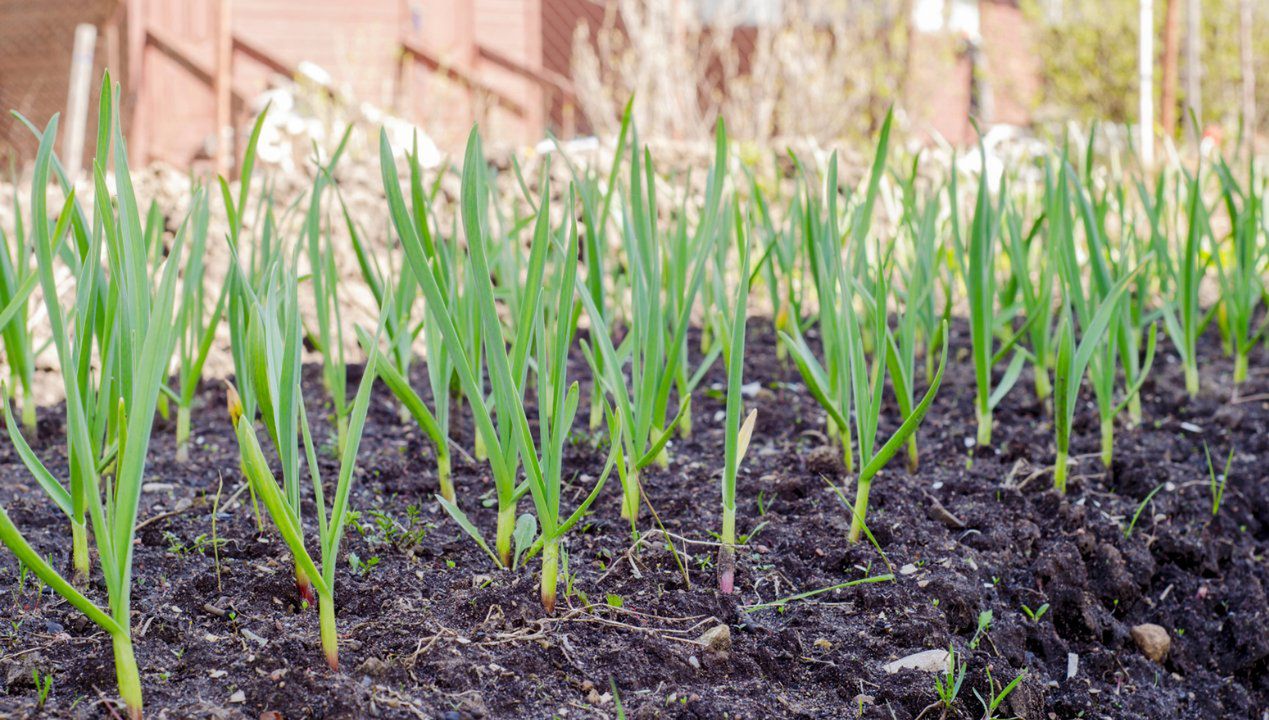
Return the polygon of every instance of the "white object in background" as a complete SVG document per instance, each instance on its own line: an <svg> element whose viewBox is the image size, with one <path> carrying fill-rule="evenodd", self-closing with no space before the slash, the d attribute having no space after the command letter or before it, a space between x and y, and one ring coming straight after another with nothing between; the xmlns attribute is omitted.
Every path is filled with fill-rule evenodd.
<svg viewBox="0 0 1269 720"><path fill-rule="evenodd" d="M555 140L549 138L539 141L534 148L535 152L540 155L550 154L562 149L566 154L592 152L600 148L600 143L597 137L589 136L567 140L558 141L558 148Z"/></svg>
<svg viewBox="0 0 1269 720"><path fill-rule="evenodd" d="M333 79L329 72L324 68L310 61L301 61L296 68L297 74L306 79L316 84L326 88L331 88L333 84Z"/></svg>
<svg viewBox="0 0 1269 720"><path fill-rule="evenodd" d="M930 34L945 32L962 35L973 41L981 40L980 16L977 0L917 0L913 5L911 17L914 29L921 33Z"/></svg>

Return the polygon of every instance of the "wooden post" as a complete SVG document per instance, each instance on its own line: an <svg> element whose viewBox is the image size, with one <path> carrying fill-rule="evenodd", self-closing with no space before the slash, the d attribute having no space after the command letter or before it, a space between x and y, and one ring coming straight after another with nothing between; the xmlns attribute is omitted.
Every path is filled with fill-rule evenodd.
<svg viewBox="0 0 1269 720"><path fill-rule="evenodd" d="M1139 139L1142 164L1149 168L1153 167L1154 161L1153 65L1153 0L1139 0Z"/></svg>
<svg viewBox="0 0 1269 720"><path fill-rule="evenodd" d="M233 44L232 21L232 0L218 0L216 30L216 64L214 81L216 137L215 152L215 168L217 174L228 178L236 153L234 141L235 134L232 124L232 64Z"/></svg>
<svg viewBox="0 0 1269 720"><path fill-rule="evenodd" d="M113 75L121 77L123 72L120 31L120 27L122 23L124 5L121 4L118 10L114 13L104 29L106 52L106 67Z"/></svg>
<svg viewBox="0 0 1269 720"><path fill-rule="evenodd" d="M454 56L454 64L470 77L479 77L477 70L477 62L476 11L474 2L459 2L455 11ZM469 87L466 92L467 110L470 118L483 126L487 118L486 108L488 104L475 88Z"/></svg>
<svg viewBox="0 0 1269 720"><path fill-rule="evenodd" d="M527 111L524 120L525 143L533 144L545 137L548 102L550 97L546 86L537 80L525 77L520 81L524 95L524 105ZM540 75L543 68L542 13L541 0L525 0L523 4L525 16L526 43L524 65Z"/></svg>
<svg viewBox="0 0 1269 720"><path fill-rule="evenodd" d="M1163 39L1160 115L1164 136L1173 140L1176 136L1178 108L1177 96L1180 42L1180 16L1181 0L1165 0L1165 9Z"/></svg>
<svg viewBox="0 0 1269 720"><path fill-rule="evenodd" d="M79 177L82 165L91 77L93 71L97 30L93 24L83 23L76 27L69 81L65 128L62 145L63 162L72 183Z"/></svg>
<svg viewBox="0 0 1269 720"><path fill-rule="evenodd" d="M150 49L146 41L147 31L146 4L143 0L126 0L124 20L126 40L124 61L127 69L127 81L122 87L128 96L127 103L130 109L131 121L126 127L130 160L138 166L143 166L148 163L150 156L150 110L146 88L146 62Z"/></svg>
<svg viewBox="0 0 1269 720"><path fill-rule="evenodd" d="M1248 157L1254 159L1256 151L1256 113L1255 74L1253 58L1253 16L1251 0L1240 0L1240 58L1242 82L1242 103L1243 133L1247 140Z"/></svg>
<svg viewBox="0 0 1269 720"><path fill-rule="evenodd" d="M402 47L398 47L399 55L397 62L397 80L394 101L394 111L407 119L413 119L414 106L413 97L415 78L415 59ZM399 34L402 41L419 42L420 9L410 0L400 0L399 22L400 26Z"/></svg>
<svg viewBox="0 0 1269 720"><path fill-rule="evenodd" d="M1201 0L1188 0L1187 16L1186 59L1186 106L1195 119L1198 126L1194 129L1197 135L1196 142L1200 141L1203 131L1202 122L1202 63L1201 59L1202 27Z"/></svg>

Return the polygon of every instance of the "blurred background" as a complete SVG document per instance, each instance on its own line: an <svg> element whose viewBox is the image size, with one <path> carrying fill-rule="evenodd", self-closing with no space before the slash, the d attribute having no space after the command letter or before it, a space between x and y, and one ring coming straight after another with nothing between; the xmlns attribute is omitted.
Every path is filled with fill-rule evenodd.
<svg viewBox="0 0 1269 720"><path fill-rule="evenodd" d="M567 140L612 134L626 100L633 97L641 136L671 144L701 142L721 114L735 138L763 147L805 143L847 147L872 135L892 103L910 142L952 147L974 142L974 120L990 136L1053 138L1096 119L1149 155L1206 138L1209 144L1251 143L1269 121L1269 84L1255 80L1269 75L1269 2L1258 0L565 0L0 0L0 108L17 110L41 127L55 111L64 114L58 152L74 168L94 151L96 97L107 66L123 89L123 120L135 165L161 162L185 170L232 173L255 114L272 103L261 151L265 162L301 166L314 144L331 143L348 121L387 126L396 145L409 145L417 129L423 155L434 163L460 145L472 123L479 123L488 145L513 150L536 146L551 134ZM0 125L0 156L19 168L35 154L33 134L7 113Z"/></svg>

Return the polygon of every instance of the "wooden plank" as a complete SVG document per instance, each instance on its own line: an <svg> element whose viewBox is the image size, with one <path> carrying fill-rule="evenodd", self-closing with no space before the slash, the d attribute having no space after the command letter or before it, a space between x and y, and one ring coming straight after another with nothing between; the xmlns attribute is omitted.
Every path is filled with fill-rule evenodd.
<svg viewBox="0 0 1269 720"><path fill-rule="evenodd" d="M294 78L297 74L296 68L267 52L257 45L239 36L234 36L232 40L234 51L239 52L273 72Z"/></svg>
<svg viewBox="0 0 1269 720"><path fill-rule="evenodd" d="M132 121L127 125L129 146L133 161L142 166L149 162L150 132L145 92L145 60L149 45L146 32L147 20L145 0L126 0L125 16L127 80L122 85L127 94L125 101Z"/></svg>
<svg viewBox="0 0 1269 720"><path fill-rule="evenodd" d="M194 79L207 86L214 88L215 84L215 69L211 68L181 47L180 43L165 32L151 27L146 33L146 46L159 52L176 63ZM247 99L239 88L231 88L231 99L246 103Z"/></svg>
<svg viewBox="0 0 1269 720"><path fill-rule="evenodd" d="M523 105L464 70L444 63L424 48L413 42L402 41L402 51L433 72L450 78L472 92L487 96L493 100L495 104L521 118L527 114Z"/></svg>
<svg viewBox="0 0 1269 720"><path fill-rule="evenodd" d="M521 77L532 81L546 89L557 91L567 98L575 99L576 95L571 80L560 74L544 68L533 68L520 63L497 51L484 45L478 45L478 53L480 58Z"/></svg>
<svg viewBox="0 0 1269 720"><path fill-rule="evenodd" d="M231 116L232 102L232 65L233 57L232 0L217 0L216 45L216 64L214 82L216 124L215 159L216 174L228 178L235 155L235 135Z"/></svg>

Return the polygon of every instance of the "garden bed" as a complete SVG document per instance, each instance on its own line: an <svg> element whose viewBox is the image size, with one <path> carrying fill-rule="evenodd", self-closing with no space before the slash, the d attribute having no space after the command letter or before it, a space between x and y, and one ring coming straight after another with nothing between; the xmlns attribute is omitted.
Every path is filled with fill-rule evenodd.
<svg viewBox="0 0 1269 720"><path fill-rule="evenodd" d="M796 368L777 359L769 322L753 320L744 378L756 383L757 430L739 479L738 531L753 536L739 555L735 595L718 595L713 565L720 512L717 487L723 462L722 365L716 365L695 398L695 435L672 445L670 468L645 472L647 496L680 554L677 561L646 510L638 548L619 512L616 478L567 542L572 593L563 590L554 617L542 613L534 567L500 572L437 505L434 452L384 387L375 388L351 502L360 517L346 538L337 584L342 671L332 672L322 659L315 608L299 613L290 561L268 517L260 533L238 469L238 452L218 381L204 386L194 421L192 463L176 463L171 426L160 423L152 443L135 556L132 622L148 717L616 718L618 700L631 718L916 718L935 701L935 673L882 667L915 652L953 647L969 668L951 717L983 717L975 692L1027 673L999 712L1024 718L1260 718L1269 706L1268 526L1269 386L1264 346L1253 351L1251 378L1231 400L1229 362L1212 334L1202 346L1203 392L1190 401L1175 357L1161 354L1143 390L1144 425L1118 431L1112 472L1099 466L1096 411L1082 401L1076 415L1071 484L1065 497L1052 492L1053 429L1025 376L996 410L995 449L974 451L974 369L967 359L950 363L941 389L919 433L921 468L910 476L897 460L877 478L868 523L879 546L846 543L850 513L828 483L840 485L844 468L824 435L824 412L803 388ZM111 717L116 693L109 637L32 577L20 585L15 559L0 554L1 715L22 717L38 705L32 670L54 679L42 717ZM0 500L38 551L64 547L65 517L45 500L7 442L0 451ZM566 506L573 507L601 472L607 448L587 437L583 420L565 458ZM475 497L492 488L487 466L456 454L454 477L466 510L479 525L491 526L494 509L479 507ZM61 408L44 408L35 448L58 476L65 470ZM1144 622L1166 629L1171 647L1161 663L1147 659L1131 635ZM1228 492L1214 516L1203 443L1218 467L1233 448ZM794 594L892 572L893 579L827 592L779 607L753 608ZM969 346L967 326L957 324L949 356L964 358ZM472 447L470 415L456 417L456 446ZM726 626L730 647L708 647L697 639ZM310 410L320 395L317 367L306 374ZM322 450L323 477L335 477L338 461ZM590 377L576 352L574 377Z"/></svg>

